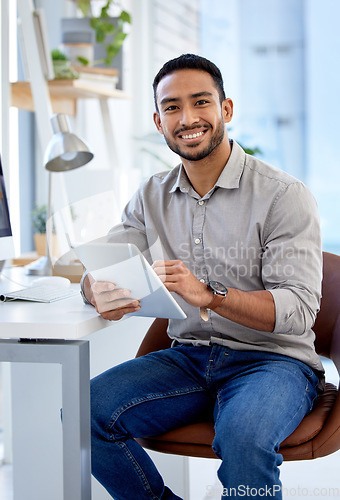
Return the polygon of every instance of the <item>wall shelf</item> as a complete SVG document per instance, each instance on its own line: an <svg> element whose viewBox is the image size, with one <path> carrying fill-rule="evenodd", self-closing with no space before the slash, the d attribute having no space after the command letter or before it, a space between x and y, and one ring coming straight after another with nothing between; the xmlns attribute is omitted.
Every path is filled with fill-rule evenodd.
<svg viewBox="0 0 340 500"><path fill-rule="evenodd" d="M112 98L127 99L131 97L125 92L100 83L96 84L80 78L72 80L53 80L48 82L48 86L52 107L54 113L64 113L73 116L76 114L77 102L78 99L87 99L91 98L102 99ZM20 109L31 111L35 111L31 90L30 82L24 81L11 82L11 105Z"/></svg>

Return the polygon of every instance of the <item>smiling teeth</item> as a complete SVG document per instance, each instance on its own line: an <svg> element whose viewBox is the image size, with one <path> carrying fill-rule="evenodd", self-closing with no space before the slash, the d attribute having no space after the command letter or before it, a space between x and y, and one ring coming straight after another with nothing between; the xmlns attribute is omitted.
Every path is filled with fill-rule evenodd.
<svg viewBox="0 0 340 500"><path fill-rule="evenodd" d="M186 135L182 135L182 138L185 139L191 139L196 138L203 135L205 133L203 132L198 132L198 133Z"/></svg>

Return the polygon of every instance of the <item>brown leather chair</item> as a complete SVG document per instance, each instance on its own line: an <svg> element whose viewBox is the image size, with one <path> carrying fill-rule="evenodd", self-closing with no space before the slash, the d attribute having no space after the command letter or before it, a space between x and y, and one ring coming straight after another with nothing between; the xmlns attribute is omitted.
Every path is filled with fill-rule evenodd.
<svg viewBox="0 0 340 500"><path fill-rule="evenodd" d="M280 446L280 452L286 460L301 460L312 459L328 455L340 449L340 391L332 384L326 382L326 388L323 394L319 396L316 406L310 414L305 417L298 427ZM323 256L324 262L321 306L313 329L316 335L315 347L318 354L331 359L340 373L340 256L324 252ZM213 422L205 422L185 426L152 438L136 439L145 448L165 453L197 457L216 458L211 446L214 436ZM161 319L156 319L151 326L143 340L136 356L138 356L169 347L171 342L166 333L167 320Z"/></svg>

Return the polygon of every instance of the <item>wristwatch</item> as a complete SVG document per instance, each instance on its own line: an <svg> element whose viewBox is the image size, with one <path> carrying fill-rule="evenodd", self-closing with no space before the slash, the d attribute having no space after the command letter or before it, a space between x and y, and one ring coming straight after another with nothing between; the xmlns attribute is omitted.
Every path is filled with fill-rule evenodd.
<svg viewBox="0 0 340 500"><path fill-rule="evenodd" d="M206 307L208 309L214 310L223 300L226 296L228 292L228 290L222 283L215 281L209 281L208 286L209 289L213 291L214 296L212 300Z"/></svg>
<svg viewBox="0 0 340 500"><path fill-rule="evenodd" d="M208 285L207 285L209 289L213 292L213 298L211 302L206 306L200 308L200 313L201 317L204 321L208 321L209 317L208 313L208 309L214 310L221 303L228 293L228 289L222 283L215 281L209 281Z"/></svg>

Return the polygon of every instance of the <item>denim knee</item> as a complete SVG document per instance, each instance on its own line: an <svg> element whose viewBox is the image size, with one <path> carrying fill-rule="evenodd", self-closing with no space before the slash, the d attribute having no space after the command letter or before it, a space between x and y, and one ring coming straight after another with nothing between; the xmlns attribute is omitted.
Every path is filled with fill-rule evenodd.
<svg viewBox="0 0 340 500"><path fill-rule="evenodd" d="M217 420L215 426L215 436L212 447L216 455L223 460L229 456L234 460L243 460L247 457L251 460L256 460L256 456L264 453L267 455L273 453L275 455L279 444L275 442L275 437L271 436L270 429L261 427L258 422L256 415L249 414L244 416L236 414L226 419Z"/></svg>
<svg viewBox="0 0 340 500"><path fill-rule="evenodd" d="M112 431L108 429L109 424L111 421L112 414L114 414L117 408L121 405L119 395L114 386L113 385L109 395L104 393L101 375L91 380L91 431L93 436L99 435L105 439L113 441L113 436Z"/></svg>

